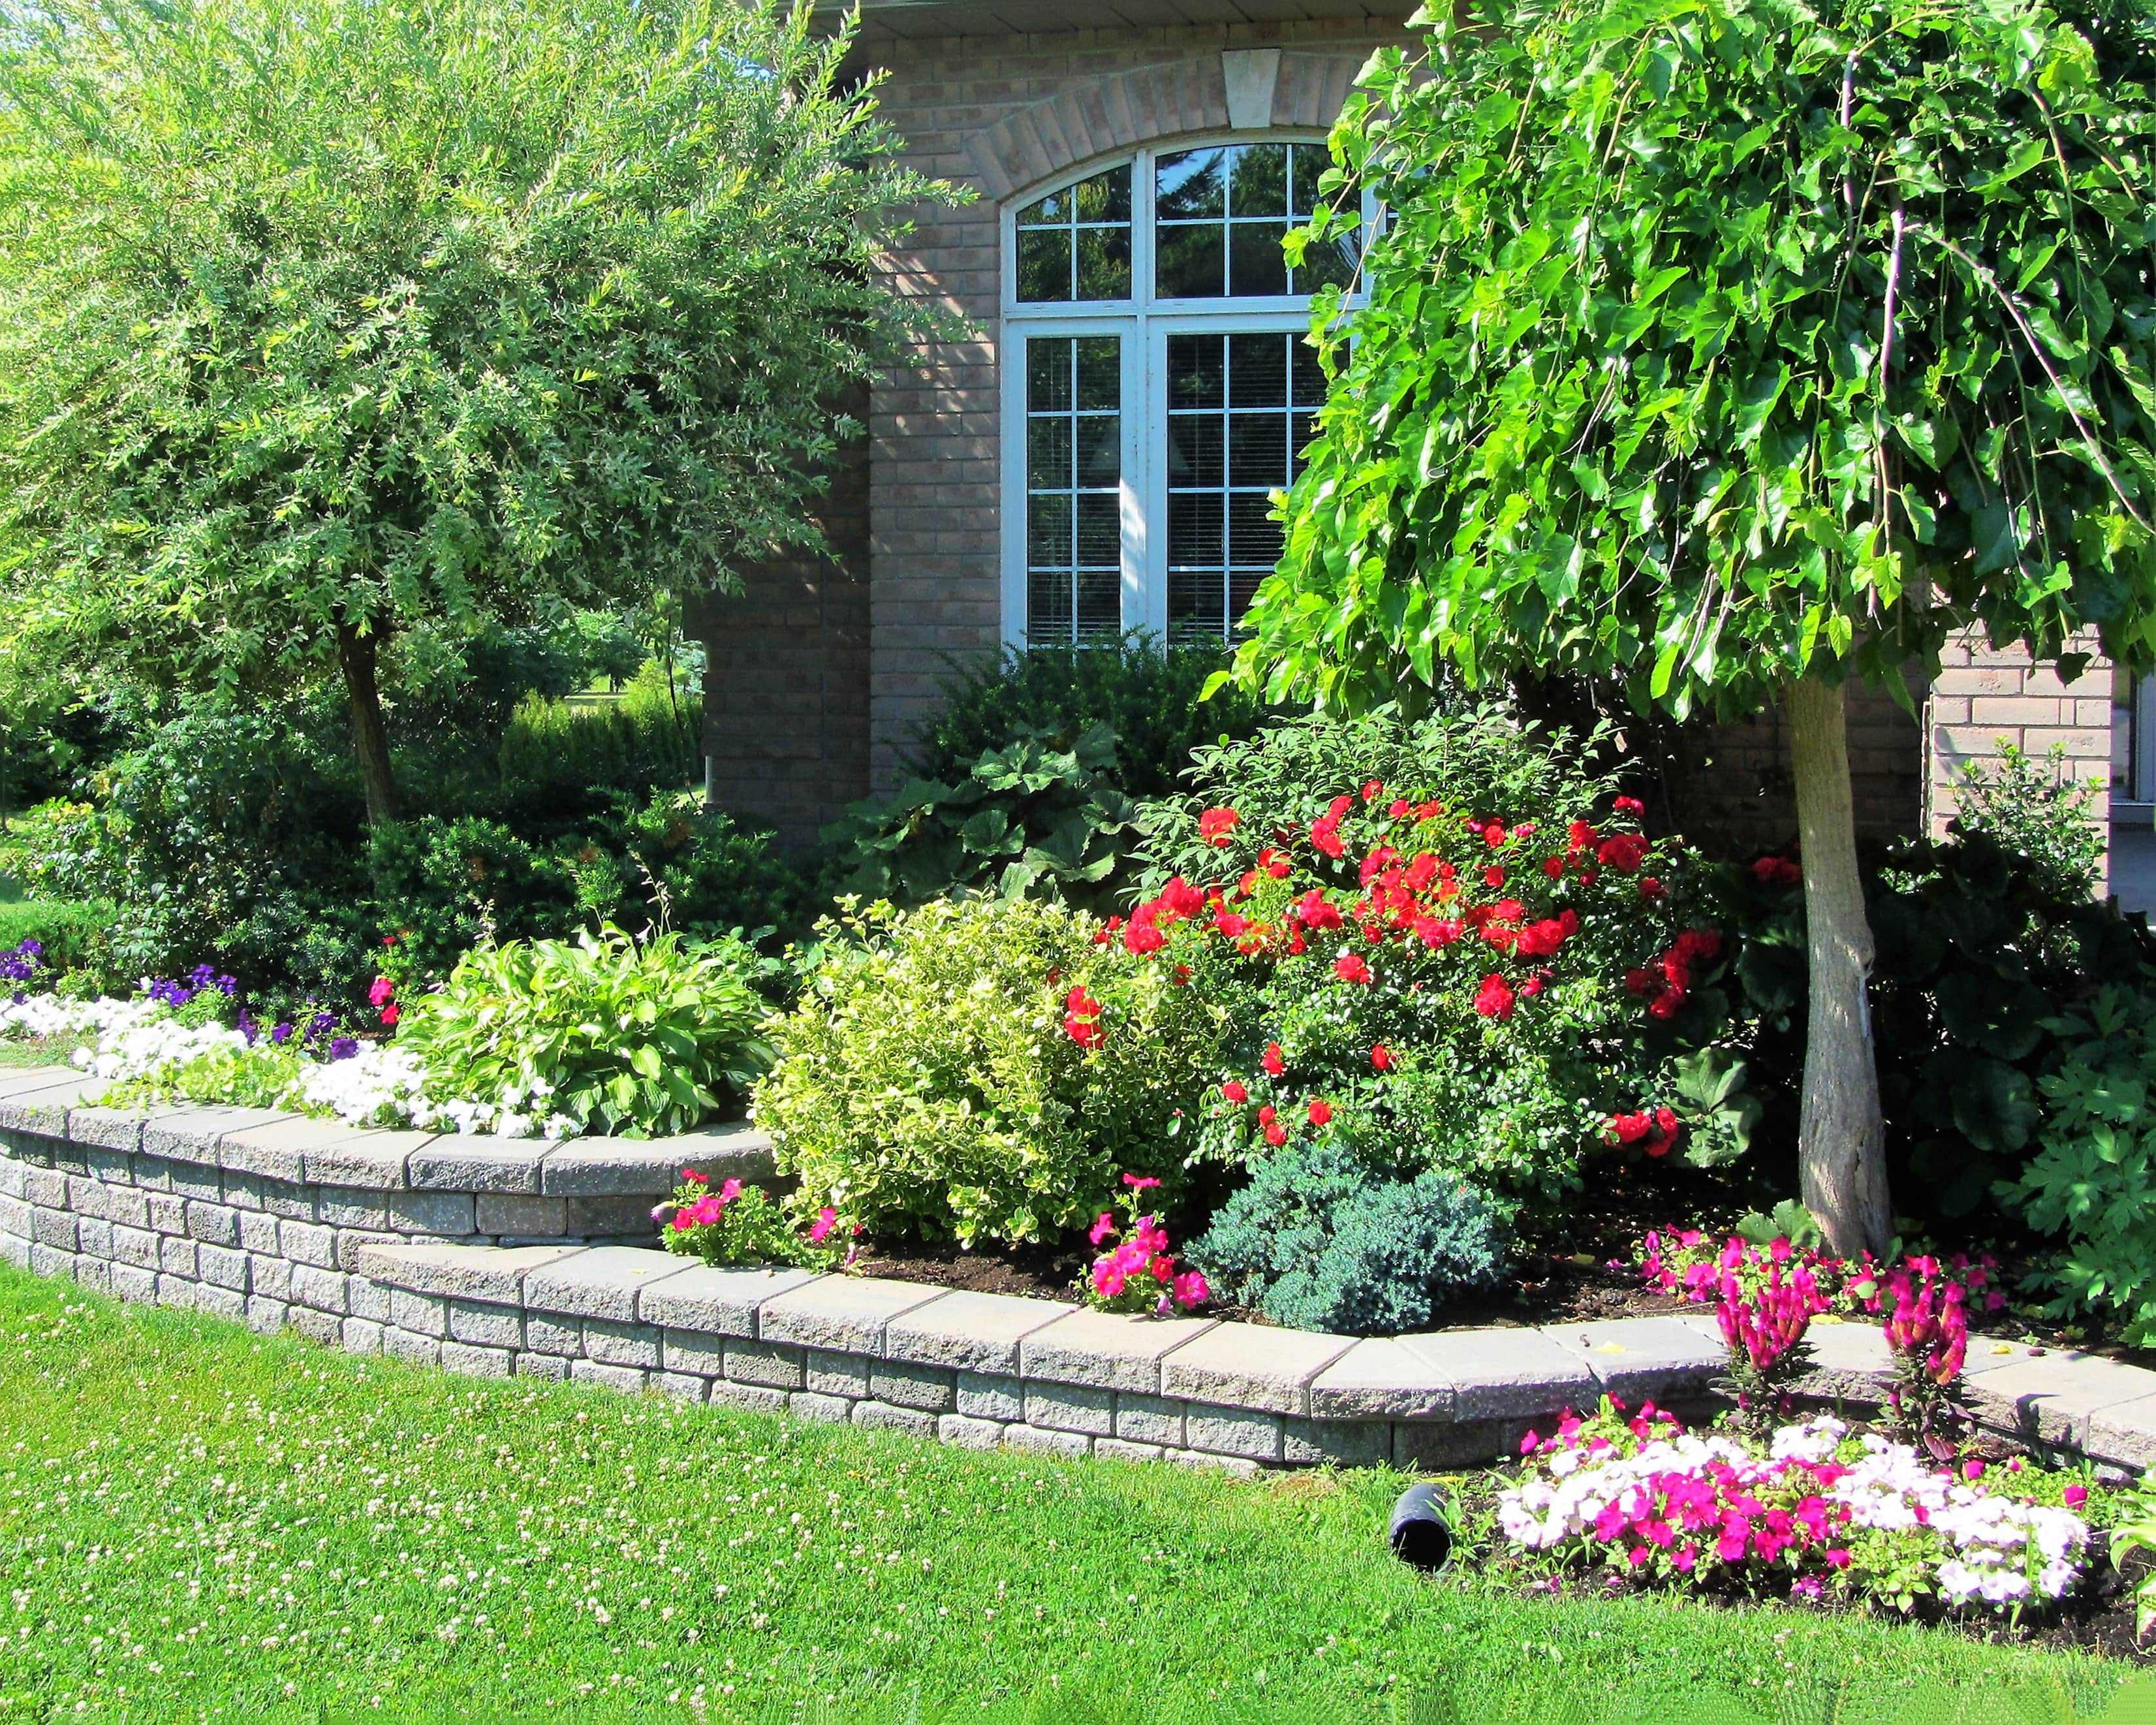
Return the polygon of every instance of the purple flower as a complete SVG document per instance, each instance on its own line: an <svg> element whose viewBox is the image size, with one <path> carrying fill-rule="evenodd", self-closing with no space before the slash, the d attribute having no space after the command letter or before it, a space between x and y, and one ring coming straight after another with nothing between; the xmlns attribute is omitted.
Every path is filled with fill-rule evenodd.
<svg viewBox="0 0 2156 1725"><path fill-rule="evenodd" d="M259 1027L245 1009L242 1008L238 1016L236 1026L249 1047L253 1047L258 1039Z"/></svg>
<svg viewBox="0 0 2156 1725"><path fill-rule="evenodd" d="M18 944L16 950L18 955L33 960L40 959L44 950L41 942L34 938L26 938Z"/></svg>
<svg viewBox="0 0 2156 1725"><path fill-rule="evenodd" d="M351 1058L358 1053L358 1042L351 1037L341 1037L331 1041L327 1050L327 1058L333 1061Z"/></svg>
<svg viewBox="0 0 2156 1725"><path fill-rule="evenodd" d="M281 1022L273 1027L270 1033L272 1045L281 1046L290 1040L293 1033L293 1026L288 1022Z"/></svg>

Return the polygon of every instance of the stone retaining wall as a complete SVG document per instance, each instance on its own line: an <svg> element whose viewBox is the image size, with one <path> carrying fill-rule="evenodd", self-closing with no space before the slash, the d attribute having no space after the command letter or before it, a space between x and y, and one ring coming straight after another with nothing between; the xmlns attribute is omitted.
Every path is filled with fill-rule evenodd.
<svg viewBox="0 0 2156 1725"><path fill-rule="evenodd" d="M686 1164L719 1178L770 1179L768 1142L748 1127L719 1127L667 1141L511 1141L353 1129L256 1110L192 1108L142 1116L100 1108L85 1080L51 1073L0 1077L0 1259L123 1298L195 1309L362 1353L381 1353L475 1375L573 1378L728 1406L903 1431L970 1447L1257 1466L1390 1463L1407 1469L1469 1465L1514 1452L1525 1429L1608 1393L1683 1405L1703 1399L1723 1356L1712 1317L1702 1314L1360 1339L1189 1317L1157 1319L870 1277L708 1266L655 1249L648 1212ZM1972 1404L1994 1428L2135 1471L2156 1460L2156 1374L2098 1357L1977 1340L1966 1367ZM1890 1362L1875 1325L1816 1324L1811 1393L1876 1403Z"/></svg>

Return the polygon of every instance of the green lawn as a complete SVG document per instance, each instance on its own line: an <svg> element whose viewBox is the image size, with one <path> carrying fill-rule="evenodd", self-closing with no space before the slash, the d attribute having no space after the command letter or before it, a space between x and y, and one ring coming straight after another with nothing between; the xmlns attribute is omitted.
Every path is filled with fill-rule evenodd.
<svg viewBox="0 0 2156 1725"><path fill-rule="evenodd" d="M1479 1700L1583 1692L1666 1718L1668 1698L1717 1684L1799 1705L1839 1680L1863 1689L2057 1679L2087 1707L2118 1669L1862 1619L1653 1604L1523 1600L1416 1577L1382 1550L1383 1514L1400 1480L1380 1474L1240 1481L1168 1468L998 1456L532 1382L480 1383L336 1354L195 1316L125 1306L5 1269L0 1273L0 1719L125 1716L139 1719L523 1717L557 1706L576 1717L723 1717L824 1697L924 1697L933 1705L1051 1694L1093 1700L1080 1713L1155 1725L1268 1715L1323 1698L1348 1715L1440 1682Z"/></svg>

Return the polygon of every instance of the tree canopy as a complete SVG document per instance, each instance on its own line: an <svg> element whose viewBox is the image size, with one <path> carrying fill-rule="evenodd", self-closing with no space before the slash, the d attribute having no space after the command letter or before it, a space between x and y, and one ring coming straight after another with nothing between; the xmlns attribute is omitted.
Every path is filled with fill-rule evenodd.
<svg viewBox="0 0 2156 1725"><path fill-rule="evenodd" d="M901 167L869 91L840 83L848 38L812 34L806 8L691 0L38 0L0 8L0 645L95 677L118 667L231 692L343 663L365 755L374 647L405 629L455 630L726 583L742 562L816 539L807 504L834 435L834 391L884 363L924 326L875 279L875 258L934 187Z"/></svg>
<svg viewBox="0 0 2156 1725"><path fill-rule="evenodd" d="M2152 201L2151 19L2144 6L1957 0L1469 0L1429 21L1427 55L1386 49L1373 59L1332 136L1336 155L1389 212L1365 260L1367 304L1343 317L1329 294L1313 315L1336 383L1290 507L1286 558L1253 606L1240 670L1272 690L1353 705L1449 659L1473 681L1525 670L1613 676L1676 712L1755 710L1791 677L1859 676L1893 687L1967 625L2054 658L2086 630L2116 659L2145 668L2156 638L2156 199Z"/></svg>

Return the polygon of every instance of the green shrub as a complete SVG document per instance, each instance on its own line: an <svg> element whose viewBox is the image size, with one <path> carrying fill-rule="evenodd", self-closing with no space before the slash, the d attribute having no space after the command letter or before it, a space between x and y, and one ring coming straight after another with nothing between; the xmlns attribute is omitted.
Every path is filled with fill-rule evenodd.
<svg viewBox="0 0 2156 1725"><path fill-rule="evenodd" d="M1510 1240L1502 1216L1475 1187L1434 1171L1408 1179L1378 1171L1337 1140L1301 1142L1258 1166L1250 1184L1229 1199L1188 1254L1206 1275L1215 1292L1291 1328L1349 1334L1398 1334L1428 1327L1435 1310L1450 1292L1496 1283L1505 1269Z"/></svg>
<svg viewBox="0 0 2156 1725"><path fill-rule="evenodd" d="M578 919L576 872L568 862L539 852L500 821L470 816L449 819L429 816L371 829L367 854L376 920L382 934L395 935L420 976L444 976L490 927L501 941L567 934Z"/></svg>
<svg viewBox="0 0 2156 1725"><path fill-rule="evenodd" d="M511 808L536 811L578 801L593 789L621 789L642 793L688 785L697 774L701 754L701 703L678 688L670 692L663 667L654 661L646 662L617 698L567 700L533 695L518 704L502 737L499 757L503 793Z"/></svg>
<svg viewBox="0 0 2156 1725"><path fill-rule="evenodd" d="M42 964L53 972L95 968L102 942L116 914L114 907L105 904L32 899L0 904L0 951L14 950L24 940L35 940L42 945Z"/></svg>
<svg viewBox="0 0 2156 1725"><path fill-rule="evenodd" d="M1116 740L1105 727L1095 726L1063 749L1045 735L1026 734L970 763L964 778L953 785L915 779L894 796L857 803L825 832L844 892L908 905L960 893L1038 898L1100 907L1114 900L1137 809L1110 779Z"/></svg>
<svg viewBox="0 0 2156 1725"><path fill-rule="evenodd" d="M652 883L664 891L670 925L690 935L713 935L736 930L804 932L814 914L814 895L802 871L776 850L774 837L767 829L742 825L725 813L706 808L700 791L658 791L641 806L623 800L590 823L591 845L577 852L578 893L587 911L635 929L653 916Z"/></svg>
<svg viewBox="0 0 2156 1725"><path fill-rule="evenodd" d="M2099 779L2080 783L2071 777L2062 744L2054 744L2042 763L2033 760L2006 738L1998 739L1996 764L1967 764L1956 780L1958 811L1949 830L1958 833L1984 837L2021 860L2040 892L2063 902L2091 896L2103 867L2107 835L2092 811L2104 786Z"/></svg>
<svg viewBox="0 0 2156 1725"><path fill-rule="evenodd" d="M1226 1017L1205 996L1095 945L1091 919L1059 906L1015 899L931 903L907 914L880 906L819 927L825 940L805 979L798 1005L772 1029L779 1058L757 1091L754 1116L771 1132L781 1171L799 1174L805 1197L875 1231L907 1231L963 1242L1040 1239L1089 1222L1114 1193L1122 1169L1168 1173L1181 1121L1216 1063ZM1113 1056L1083 1046L1065 1027L1075 992L1107 1001L1132 1034Z"/></svg>
<svg viewBox="0 0 2156 1725"><path fill-rule="evenodd" d="M475 1100L566 1120L578 1132L644 1137L675 1135L742 1102L771 1055L757 1029L767 1010L756 986L770 967L744 944L729 940L690 945L671 933L635 938L611 927L567 941L543 940L480 945L463 956L441 989L417 997L403 1017L396 1046L423 1067L430 1095Z"/></svg>
<svg viewBox="0 0 2156 1725"><path fill-rule="evenodd" d="M2049 1310L2055 1316L2088 1313L2119 1321L2128 1346L2146 1347L2156 1337L2156 1000L2145 994L2106 989L2083 1011L2050 1026L2064 1041L2059 1068L2040 1080L2047 1110L2037 1151L2003 1195L2036 1228L2066 1236L2065 1245L2038 1278L2055 1295Z"/></svg>
<svg viewBox="0 0 2156 1725"><path fill-rule="evenodd" d="M1068 750L1085 732L1104 726L1115 738L1113 760L1104 770L1119 789L1131 796L1162 796L1176 789L1196 747L1251 734L1263 718L1263 708L1239 690L1224 690L1208 702L1200 699L1206 681L1227 663L1224 651L1210 646L1163 646L1157 638L1133 632L1111 646L1007 648L999 655L945 683L942 708L919 738L912 766L923 780L952 781L966 777L975 761L1028 736L1042 736Z"/></svg>

